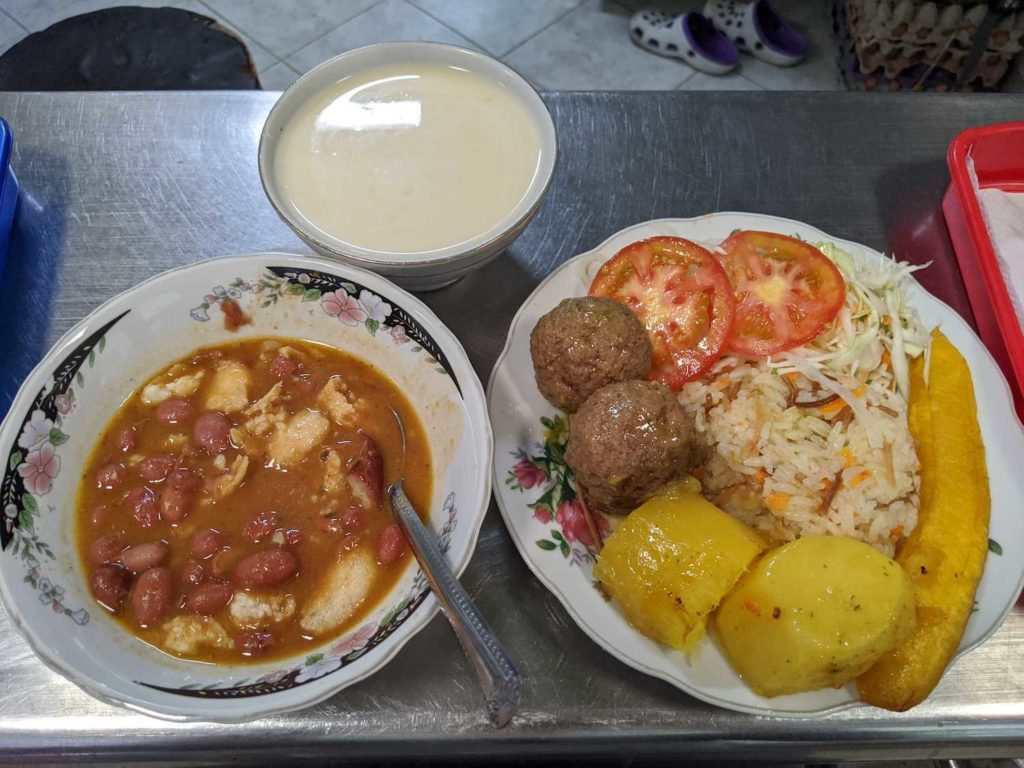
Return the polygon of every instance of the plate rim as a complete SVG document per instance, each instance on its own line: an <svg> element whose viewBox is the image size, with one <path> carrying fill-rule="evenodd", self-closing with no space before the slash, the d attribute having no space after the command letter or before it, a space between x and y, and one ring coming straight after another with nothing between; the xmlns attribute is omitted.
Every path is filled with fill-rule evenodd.
<svg viewBox="0 0 1024 768"><path fill-rule="evenodd" d="M609 642L577 611L571 599L527 555L528 548L519 535L500 491L502 479L497 476L497 462L492 464L495 475L492 479L493 494L504 524L514 542L522 560L530 570L559 602L582 631L608 653L631 668L666 682L688 695L723 709L759 716L791 719L818 718L856 708L877 709L859 699L807 711L774 710L727 701L706 693L667 672L651 668L643 662L630 656ZM510 351L513 335L522 319L525 310L550 282L573 265L597 254L612 241L638 229L661 224L685 224L726 216L736 216L791 225L817 232L823 239L843 247L848 246L887 258L884 253L861 243L830 235L814 225L776 215L739 211L718 211L691 217L665 217L643 221L616 231L595 246L568 259L551 270L522 303L513 317L502 349L489 375L486 390L489 417L491 412L493 389L500 369ZM944 301L927 291L911 273L910 278L917 290L946 309L975 340L997 374L1006 406L1023 432L1024 424L1014 409L1012 392L1004 374L991 353L965 319ZM1004 623L1024 588L1024 567L1013 590L1018 597L1008 603L992 626L975 641L957 651L945 667L942 677L964 656L991 638Z"/></svg>
<svg viewBox="0 0 1024 768"><path fill-rule="evenodd" d="M466 510L473 514L465 553L458 563L451 564L457 578L463 574L475 553L491 497L494 466L494 439L488 411L486 391L461 341L422 300L382 275L323 257L282 249L223 255L181 265L159 272L112 296L92 309L54 342L22 381L0 425L1 437L18 421L14 414L22 414L37 389L45 385L52 363L68 351L97 321L118 306L162 281L173 279L182 273L213 268L236 262L250 267L258 260L279 260L284 264L311 267L333 274L350 274L364 284L380 282L401 299L403 309L412 309L437 325L430 332L460 355L469 375L458 382L464 392L471 391L482 407L480 443L487 446L480 458L481 473L476 487L481 497L476 510ZM164 708L132 699L122 698L106 684L61 663L59 655L46 650L48 641L29 628L16 608L6 581L0 571L0 602L18 633L27 643L37 659L49 669L75 685L89 695L107 704L170 722L205 722L235 724L296 711L322 703L345 689L366 679L385 666L436 617L440 607L430 588L422 604L406 621L407 635L396 639L374 664L335 685L325 685L323 690L308 698L292 702L258 706L264 702L274 702L277 693L246 699L225 699L229 702L250 701L254 706L221 716L210 712L196 714L180 713L181 706Z"/></svg>

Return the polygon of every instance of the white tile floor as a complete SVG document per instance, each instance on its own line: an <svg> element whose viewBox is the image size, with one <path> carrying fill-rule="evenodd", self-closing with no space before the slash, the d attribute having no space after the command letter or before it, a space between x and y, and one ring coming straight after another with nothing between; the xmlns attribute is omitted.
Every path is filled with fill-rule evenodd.
<svg viewBox="0 0 1024 768"><path fill-rule="evenodd" d="M631 44L626 23L633 10L652 5L675 13L701 9L702 0L423 0L0 0L0 54L24 36L70 16L113 5L172 5L210 16L237 31L250 49L264 88L281 90L318 63L350 48L387 40L427 40L448 42L480 50L507 62L541 89L834 90L843 88L838 71L830 17L831 0L774 0L778 10L807 36L812 46L807 59L794 68L777 68L745 55L738 70L721 78L698 73L679 60L658 57Z"/></svg>
<svg viewBox="0 0 1024 768"><path fill-rule="evenodd" d="M639 0L623 0L622 4L605 0L0 0L0 53L27 35L69 16L115 5L173 5L212 17L237 31L250 49L264 88L281 89L321 61L350 48L386 40L429 40L447 42L481 50L506 61L542 89L566 89L833 90L841 87L835 63L827 0L777 0L777 7L804 31L813 43L810 57L792 70L766 66L746 56L737 72L720 78L699 74L679 60L661 58L635 47L628 38L627 21L631 11L649 4ZM703 0L655 1L654 5L678 12L698 9Z"/></svg>

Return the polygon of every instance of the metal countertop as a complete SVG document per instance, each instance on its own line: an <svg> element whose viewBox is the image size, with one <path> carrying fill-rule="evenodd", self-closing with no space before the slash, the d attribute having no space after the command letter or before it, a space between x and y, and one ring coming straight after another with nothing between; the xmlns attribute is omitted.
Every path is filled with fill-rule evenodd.
<svg viewBox="0 0 1024 768"><path fill-rule="evenodd" d="M437 618L381 672L311 710L243 725L169 724L102 704L43 666L0 613L0 761L139 760L269 761L269 756L344 758L375 756L461 757L590 754L595 756L828 760L1006 756L1024 753L1024 617L1019 606L992 640L957 663L927 702L903 716L862 708L823 718L801 720L754 717L716 709L618 663L583 634L522 563L492 503L465 584L525 675L525 692L520 714L506 731L489 728L470 670L444 618ZM1022 118L1024 96L640 92L546 94L559 133L560 155L556 179L536 219L505 256L446 289L422 297L461 340L485 383L516 309L553 266L639 220L726 210L753 211L803 220L834 235L935 265L919 276L926 287L972 319L939 207L948 179L944 153L954 135L969 126ZM266 201L258 177L255 147L275 93L0 94L0 114L12 124L16 145L13 163L22 187L15 237L0 286L0 413L4 413L19 383L60 334L107 298L166 268L218 255L301 246Z"/></svg>

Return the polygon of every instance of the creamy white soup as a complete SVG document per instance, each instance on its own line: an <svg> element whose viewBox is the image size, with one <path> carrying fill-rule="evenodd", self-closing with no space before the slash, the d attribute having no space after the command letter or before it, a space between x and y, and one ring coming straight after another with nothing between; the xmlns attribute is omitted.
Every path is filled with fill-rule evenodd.
<svg viewBox="0 0 1024 768"><path fill-rule="evenodd" d="M508 89L477 74L449 66L426 63L375 68L337 82L300 107L284 126L275 155L275 174L286 198L313 229L359 247L398 253L429 251L455 245L482 235L503 220L522 201L538 169L540 150L539 133L529 114Z"/></svg>

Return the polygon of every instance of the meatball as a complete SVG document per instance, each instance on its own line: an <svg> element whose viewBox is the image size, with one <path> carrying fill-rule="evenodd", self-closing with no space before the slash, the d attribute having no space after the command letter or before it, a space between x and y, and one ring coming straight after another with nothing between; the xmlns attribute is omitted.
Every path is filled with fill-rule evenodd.
<svg viewBox="0 0 1024 768"><path fill-rule="evenodd" d="M671 391L659 382L627 381L605 385L586 400L572 419L565 459L574 472L578 486L586 501L596 510L607 513L627 514L651 497L663 486L691 470L695 451L693 422Z"/></svg>
<svg viewBox="0 0 1024 768"><path fill-rule="evenodd" d="M643 325L628 307L611 299L595 297L567 298L555 308L540 318L531 334L530 347L538 389L556 407L572 413L597 389L609 383L647 377L651 367L652 348Z"/></svg>

